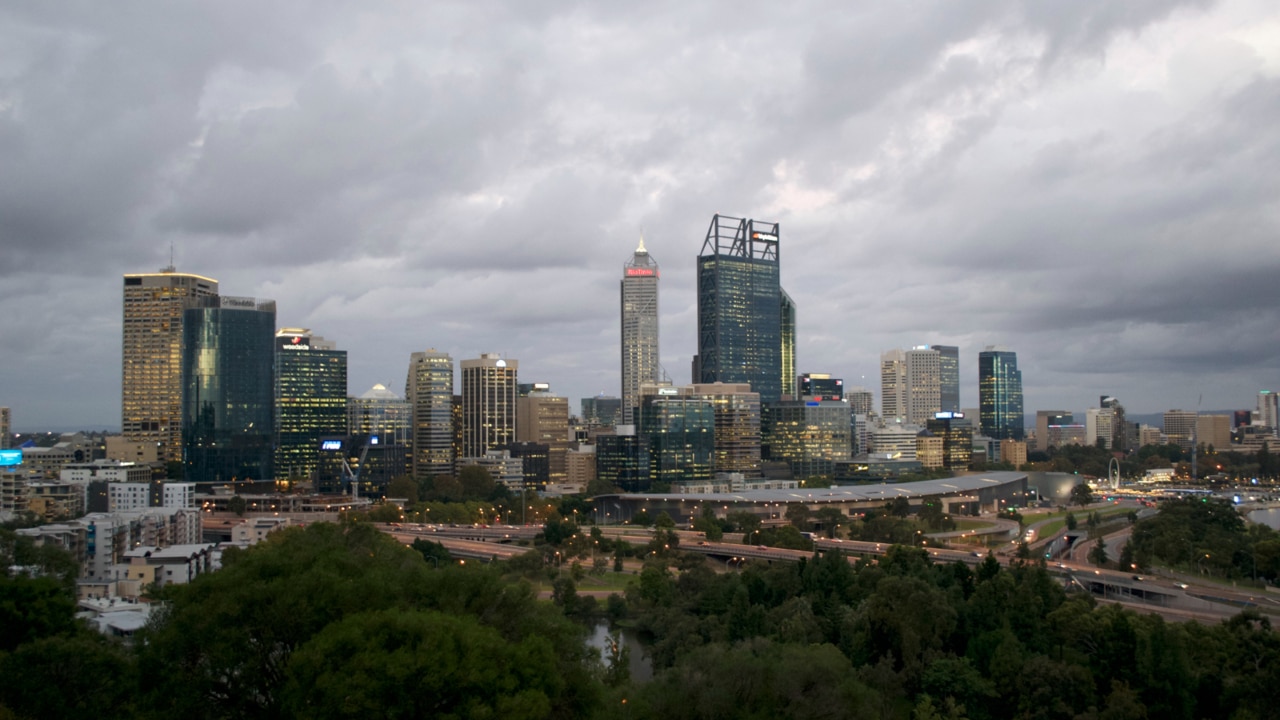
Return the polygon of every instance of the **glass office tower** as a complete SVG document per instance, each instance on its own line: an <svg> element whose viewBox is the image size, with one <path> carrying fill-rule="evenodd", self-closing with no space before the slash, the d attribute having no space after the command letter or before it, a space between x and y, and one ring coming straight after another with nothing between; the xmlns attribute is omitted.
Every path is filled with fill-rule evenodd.
<svg viewBox="0 0 1280 720"><path fill-rule="evenodd" d="M232 297L204 298L201 306L184 311L182 356L184 464L186 480L200 483L273 482L274 406L274 343L276 310L274 301Z"/></svg>
<svg viewBox="0 0 1280 720"><path fill-rule="evenodd" d="M779 283L779 224L717 215L713 217L697 261L698 311L698 382L750 383L765 404L779 401L785 384L794 383L794 305L784 295ZM791 380L784 382L784 349L789 357ZM784 348L784 313L788 319L785 339L791 346Z"/></svg>
<svg viewBox="0 0 1280 720"><path fill-rule="evenodd" d="M933 345L933 349L940 353L940 407L942 412L960 412L960 385L959 348L955 346Z"/></svg>
<svg viewBox="0 0 1280 720"><path fill-rule="evenodd" d="M317 467L320 437L325 436L344 436L348 434L347 419L347 351L337 349L335 344L302 328L285 328L277 332L275 340L276 364L276 429L275 468L279 479L312 479Z"/></svg>
<svg viewBox="0 0 1280 720"><path fill-rule="evenodd" d="M711 478L715 445L715 414L712 402L699 398L660 396L645 396L641 410L641 434L648 450L649 471L651 482L669 484L709 480Z"/></svg>
<svg viewBox="0 0 1280 720"><path fill-rule="evenodd" d="M1024 439L1024 416L1022 382L1021 374L1017 367L1016 353L1001 347L992 346L979 353L979 388L980 426L983 435L997 439Z"/></svg>

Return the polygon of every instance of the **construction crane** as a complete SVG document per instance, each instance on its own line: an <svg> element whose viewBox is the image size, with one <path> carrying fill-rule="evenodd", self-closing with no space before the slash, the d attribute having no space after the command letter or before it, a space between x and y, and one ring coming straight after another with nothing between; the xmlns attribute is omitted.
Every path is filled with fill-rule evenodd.
<svg viewBox="0 0 1280 720"><path fill-rule="evenodd" d="M378 444L378 436L374 435L366 438L361 450L356 469L354 472L344 456L342 464L345 480L350 484L352 499L359 499L359 483L360 477L365 467L367 456L370 446Z"/></svg>

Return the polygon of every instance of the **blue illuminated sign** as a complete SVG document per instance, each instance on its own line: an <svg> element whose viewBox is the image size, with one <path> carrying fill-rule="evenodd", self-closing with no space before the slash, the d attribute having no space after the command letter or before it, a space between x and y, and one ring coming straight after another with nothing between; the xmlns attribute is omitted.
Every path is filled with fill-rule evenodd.
<svg viewBox="0 0 1280 720"><path fill-rule="evenodd" d="M342 450L342 440L322 440L320 449L323 451L337 451Z"/></svg>
<svg viewBox="0 0 1280 720"><path fill-rule="evenodd" d="M0 450L0 467L4 467L21 465L23 460L23 453L21 449L8 449L4 450Z"/></svg>

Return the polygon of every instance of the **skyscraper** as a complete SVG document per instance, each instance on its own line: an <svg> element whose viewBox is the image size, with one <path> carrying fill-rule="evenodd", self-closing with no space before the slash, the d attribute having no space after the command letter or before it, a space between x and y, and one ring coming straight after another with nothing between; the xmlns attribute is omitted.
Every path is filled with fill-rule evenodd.
<svg viewBox="0 0 1280 720"><path fill-rule="evenodd" d="M1022 378L1017 366L1016 353L997 346L990 346L979 354L979 390L980 426L983 435L996 439L1022 439L1024 435L1024 420ZM1046 442L1037 438L1040 443Z"/></svg>
<svg viewBox="0 0 1280 720"><path fill-rule="evenodd" d="M788 293L780 287L780 310L781 366L782 370L781 383L781 395L796 398L800 395L797 385L796 362L796 305Z"/></svg>
<svg viewBox="0 0 1280 720"><path fill-rule="evenodd" d="M935 349L928 346L917 346L905 351L897 349L881 354L882 387L882 414L886 421L906 422L922 426L941 410L941 354Z"/></svg>
<svg viewBox="0 0 1280 720"><path fill-rule="evenodd" d="M939 352L940 359L940 396L941 412L960 412L960 385L959 348L955 346L933 345L933 349Z"/></svg>
<svg viewBox="0 0 1280 720"><path fill-rule="evenodd" d="M941 411L941 355L937 350L926 346L917 346L905 352L907 384L907 421L913 424L924 425L937 413Z"/></svg>
<svg viewBox="0 0 1280 720"><path fill-rule="evenodd" d="M547 447L547 470L545 482L558 483L564 482L567 474L566 457L570 443L568 399L551 393L547 383L539 383L537 389L517 397L516 440L520 443L535 443ZM526 469L526 481L530 474ZM518 453L513 448L513 456Z"/></svg>
<svg viewBox="0 0 1280 720"><path fill-rule="evenodd" d="M186 481L202 483L220 483L252 481L274 481L273 457L275 392L273 366L276 310L274 301L217 296L200 298L200 306L183 311L181 373L183 390L182 419Z"/></svg>
<svg viewBox="0 0 1280 720"><path fill-rule="evenodd" d="M794 304L783 299L779 271L779 224L717 215L713 217L697 261L698 311L698 349L696 382L750 383L765 404L778 401L783 393L784 351L790 353L790 376L794 380ZM784 313L787 317L788 337L784 338Z"/></svg>
<svg viewBox="0 0 1280 720"><path fill-rule="evenodd" d="M646 250L642 237L633 257L625 264L623 277L620 282L621 318L621 366L623 413L622 423L633 423L634 411L639 402L639 386L645 383L655 383L660 380L658 291L659 267Z"/></svg>
<svg viewBox="0 0 1280 720"><path fill-rule="evenodd" d="M905 353L900 349L894 349L881 354L881 416L885 422L904 422L907 416L907 385Z"/></svg>
<svg viewBox="0 0 1280 720"><path fill-rule="evenodd" d="M1257 402L1257 414L1252 424L1265 426L1271 428L1273 432L1280 433L1280 395L1269 390L1259 391Z"/></svg>
<svg viewBox="0 0 1280 720"><path fill-rule="evenodd" d="M317 467L319 444L321 436L345 436L347 432L347 352L321 337L311 335L310 330L301 328L284 328L275 334L275 406L276 427L275 466L278 477L310 478Z"/></svg>
<svg viewBox="0 0 1280 720"><path fill-rule="evenodd" d="M384 488L392 479L411 472L412 420L412 404L380 384L376 384L359 397L350 397L347 408L348 426L351 439L347 451L356 453L357 463L362 449L368 448L364 465L359 468L361 484Z"/></svg>
<svg viewBox="0 0 1280 720"><path fill-rule="evenodd" d="M413 477L420 482L429 480L437 475L449 475L454 472L453 413L454 367L452 358L446 353L431 349L424 352L412 352L407 376L405 396L412 408L412 444L411 465ZM482 451L475 455L484 455Z"/></svg>
<svg viewBox="0 0 1280 720"><path fill-rule="evenodd" d="M182 460L183 377L182 379L183 312L204 298L218 296L218 282L210 278L177 272L171 265L157 273L129 274L124 276L123 295L122 390L122 434L126 440L156 444L162 459L172 461Z"/></svg>
<svg viewBox="0 0 1280 720"><path fill-rule="evenodd" d="M516 440L517 392L518 360L503 360L497 353L484 353L480 358L461 361L462 375L462 457L473 458L483 456L488 450L501 450Z"/></svg>
<svg viewBox="0 0 1280 720"><path fill-rule="evenodd" d="M640 412L642 441L647 449L651 482L669 484L702 481L711 479L715 444L715 412L711 402L697 397L669 395L650 395L645 397Z"/></svg>
<svg viewBox="0 0 1280 720"><path fill-rule="evenodd" d="M1164 412L1163 417L1163 430L1168 444L1177 444L1184 450L1190 451L1195 444L1195 433L1198 413L1193 411L1186 411L1178 409L1174 409Z"/></svg>

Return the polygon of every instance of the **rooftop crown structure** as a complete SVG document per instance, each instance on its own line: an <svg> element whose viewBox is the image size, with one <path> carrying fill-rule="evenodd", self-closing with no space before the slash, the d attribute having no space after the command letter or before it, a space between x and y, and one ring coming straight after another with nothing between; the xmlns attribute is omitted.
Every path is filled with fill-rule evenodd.
<svg viewBox="0 0 1280 720"><path fill-rule="evenodd" d="M787 387L794 393L795 306L780 286L779 251L779 224L717 215L712 218L698 260L698 353L695 376L697 382L749 383L765 403L778 402Z"/></svg>

